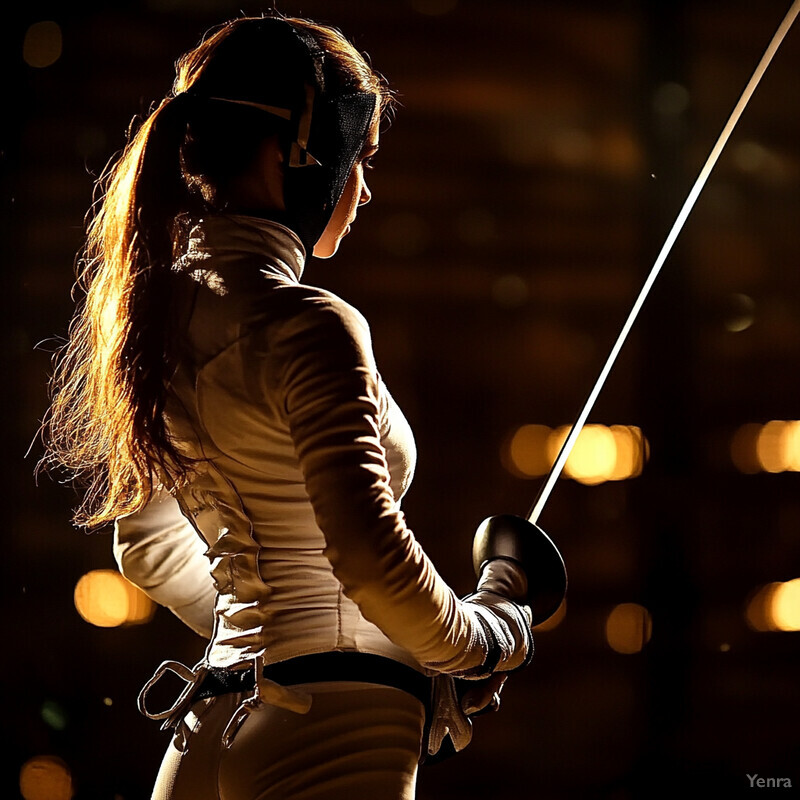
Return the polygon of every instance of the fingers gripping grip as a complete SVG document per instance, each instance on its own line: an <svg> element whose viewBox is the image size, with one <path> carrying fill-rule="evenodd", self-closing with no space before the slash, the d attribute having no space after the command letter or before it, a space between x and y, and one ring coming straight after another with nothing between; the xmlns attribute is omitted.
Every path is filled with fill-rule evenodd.
<svg viewBox="0 0 800 800"><path fill-rule="evenodd" d="M500 558L510 560L520 565L526 574L528 587L526 596L512 599L531 607L534 625L541 623L553 615L566 595L567 577L564 561L557 547L542 529L525 519L512 515L497 515L485 519L476 531L473 544L473 565L478 578L487 562Z"/></svg>

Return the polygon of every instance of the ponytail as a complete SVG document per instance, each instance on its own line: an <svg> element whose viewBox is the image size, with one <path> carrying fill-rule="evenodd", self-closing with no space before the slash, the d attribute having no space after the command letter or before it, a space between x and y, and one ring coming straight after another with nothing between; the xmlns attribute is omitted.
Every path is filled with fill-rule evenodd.
<svg viewBox="0 0 800 800"><path fill-rule="evenodd" d="M167 333L172 280L171 269L175 248L185 239L180 217L193 203L182 174L180 152L186 129L186 99L167 99L139 128L118 160L97 183L103 193L96 214L89 227L77 283L84 295L71 326L69 340L60 354L52 383L52 405L44 426L46 446L44 465L60 464L74 480L86 486L85 497L74 518L75 524L94 529L141 508L161 482L170 485L185 479L189 466L167 434L163 418L164 383L173 360Z"/></svg>

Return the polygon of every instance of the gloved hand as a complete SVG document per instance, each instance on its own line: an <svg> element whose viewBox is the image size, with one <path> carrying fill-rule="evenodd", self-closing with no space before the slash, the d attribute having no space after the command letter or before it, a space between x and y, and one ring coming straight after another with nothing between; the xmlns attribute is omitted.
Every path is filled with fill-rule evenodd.
<svg viewBox="0 0 800 800"><path fill-rule="evenodd" d="M521 565L504 558L496 558L486 563L481 572L476 592L463 600L472 605L485 632L488 644L487 658L481 667L459 676L471 680L484 679L496 672L505 672L517 669L528 664L533 656L533 641L531 633L531 613L528 607L519 604L510 598L526 597L527 589L527 580Z"/></svg>
<svg viewBox="0 0 800 800"><path fill-rule="evenodd" d="M499 708L499 695L509 671L526 665L533 656L530 609L513 601L509 597L525 597L527 590L527 579L521 565L505 558L495 558L483 564L476 592L463 599L474 612L484 633L487 646L487 656L482 666L459 673L436 676L432 720L426 750L426 763L434 763L463 749L471 740L472 726L470 716Z"/></svg>
<svg viewBox="0 0 800 800"><path fill-rule="evenodd" d="M508 673L496 673L487 679L478 681L470 681L455 679L450 675L440 674L434 679L433 712L425 752L425 763L435 763L445 759L464 749L472 739L472 723L470 717L486 712L496 710L499 706L499 693Z"/></svg>
<svg viewBox="0 0 800 800"><path fill-rule="evenodd" d="M484 591L498 594L523 606L528 593L528 580L522 565L508 558L499 557L486 562L482 568L478 580L476 592ZM530 615L530 608L526 611Z"/></svg>
<svg viewBox="0 0 800 800"><path fill-rule="evenodd" d="M477 716L498 710L500 706L500 696L508 676L506 672L497 672L487 678L479 681L457 681L456 691L460 698L460 704L463 711L468 717Z"/></svg>
<svg viewBox="0 0 800 800"><path fill-rule="evenodd" d="M567 581L563 560L557 548L542 530L527 520L509 515L489 517L477 530L473 547L473 562L479 578L477 591L463 600L473 608L485 635L487 656L482 665L467 672L437 675L433 719L427 749L427 762L434 763L465 748L471 737L471 716L499 708L501 690L509 672L528 664L533 656L532 626L545 620L555 612L564 597Z"/></svg>

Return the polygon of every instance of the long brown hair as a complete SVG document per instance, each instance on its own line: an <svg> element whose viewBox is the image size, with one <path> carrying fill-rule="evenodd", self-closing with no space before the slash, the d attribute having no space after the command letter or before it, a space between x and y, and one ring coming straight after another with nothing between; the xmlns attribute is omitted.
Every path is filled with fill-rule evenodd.
<svg viewBox="0 0 800 800"><path fill-rule="evenodd" d="M98 199L79 263L77 286L82 295L70 328L68 341L58 356L51 384L52 403L43 427L46 450L41 465L61 467L87 490L74 518L75 524L93 529L142 508L160 484L170 488L185 482L192 467L171 438L164 422L165 384L175 360L175 333L169 327L173 260L185 247L190 221L205 209L223 206L226 185L247 168L264 138L276 132L277 121L245 105L224 103L225 109L188 109L192 89L199 86L225 97L227 92L243 92L260 77L236 64L225 64L231 53L243 53L237 36L253 41L252 30L262 19L243 17L223 24L178 61L173 90L137 129L131 128L128 145L98 180ZM379 96L383 112L391 107L391 94L383 80L339 31L303 19L289 18L285 21L310 33L325 53L326 88L366 90ZM265 43L249 56L255 62Z"/></svg>

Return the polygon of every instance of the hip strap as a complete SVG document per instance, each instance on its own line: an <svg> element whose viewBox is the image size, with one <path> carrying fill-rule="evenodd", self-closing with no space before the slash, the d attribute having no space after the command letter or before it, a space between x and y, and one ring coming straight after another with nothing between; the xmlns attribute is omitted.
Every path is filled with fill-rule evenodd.
<svg viewBox="0 0 800 800"><path fill-rule="evenodd" d="M368 653L335 651L301 656L264 666L262 675L267 679L283 686L334 681L344 681L370 683L399 689L417 698L429 713L431 705L432 680L411 667L383 656ZM191 700L195 701L227 693L252 691L255 686L255 677L252 669L232 669L209 667L206 675Z"/></svg>

